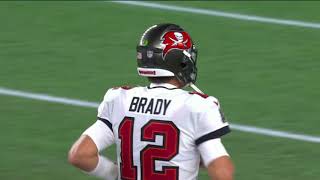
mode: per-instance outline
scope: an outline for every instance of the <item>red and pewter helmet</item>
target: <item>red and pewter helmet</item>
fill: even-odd
[[[171,24],[160,24],[149,27],[143,34],[139,43],[137,46],[137,59],[138,67],[137,69],[140,76],[153,77],[170,77],[175,76],[180,81],[186,85],[190,83],[195,83],[197,75],[197,69],[196,65],[197,55],[197,51],[191,38],[189,34],[183,29],[179,26],[175,24]]]

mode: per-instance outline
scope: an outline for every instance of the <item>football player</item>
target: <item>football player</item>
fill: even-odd
[[[233,180],[233,165],[228,154],[221,141],[220,137],[230,132],[228,124],[225,120],[220,108],[220,104],[216,98],[197,92],[189,92],[182,89],[187,86],[191,86],[199,91],[194,85],[197,75],[197,50],[189,34],[180,26],[173,24],[158,24],[147,29],[143,34],[137,47],[137,54],[138,74],[149,79],[151,85],[144,87],[122,87],[109,89],[106,93],[103,100],[98,109],[97,121],[82,134],[72,147],[69,153],[69,162],[88,174],[109,180],[119,179],[124,180],[197,180],[200,160],[207,169],[210,177],[215,180]],[[116,144],[117,163],[114,163],[99,153],[113,144]]]

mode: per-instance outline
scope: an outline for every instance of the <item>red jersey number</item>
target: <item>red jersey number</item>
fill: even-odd
[[[179,150],[179,134],[180,132],[173,122],[169,121],[154,120],[150,120],[141,130],[141,141],[155,142],[157,134],[163,137],[163,146],[153,145],[148,145],[140,151],[141,171],[141,180],[177,180],[178,176],[179,168],[175,166],[163,166],[161,171],[155,170],[155,160],[165,161],[169,161],[177,155]],[[121,179],[128,180],[137,180],[137,167],[133,163],[132,147],[133,139],[133,132],[134,118],[130,117],[125,117],[121,123],[119,127],[119,137],[121,140],[121,161],[120,165],[121,171]]]

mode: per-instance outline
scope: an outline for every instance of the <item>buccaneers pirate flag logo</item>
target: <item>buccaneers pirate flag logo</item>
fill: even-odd
[[[167,53],[172,49],[177,49],[186,50],[191,48],[192,44],[191,39],[188,33],[186,32],[178,32],[170,31],[166,33],[165,33],[161,39],[162,40],[162,44],[164,47],[162,55],[163,59]]]

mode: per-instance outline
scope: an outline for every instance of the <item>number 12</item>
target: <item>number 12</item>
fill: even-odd
[[[175,166],[163,166],[163,170],[159,171],[155,170],[155,160],[165,161],[169,161],[177,155],[179,151],[179,136],[180,132],[174,123],[170,121],[154,120],[150,120],[147,124],[142,127],[141,132],[141,141],[155,142],[157,134],[163,136],[163,146],[155,145],[148,145],[140,151],[141,175],[141,180],[178,180],[179,167]],[[137,166],[134,166],[133,161],[133,141],[134,117],[125,117],[122,121],[119,126],[118,133],[119,139],[121,139],[121,154],[120,152],[121,160],[120,166],[121,174],[121,179],[126,180],[137,180]]]

